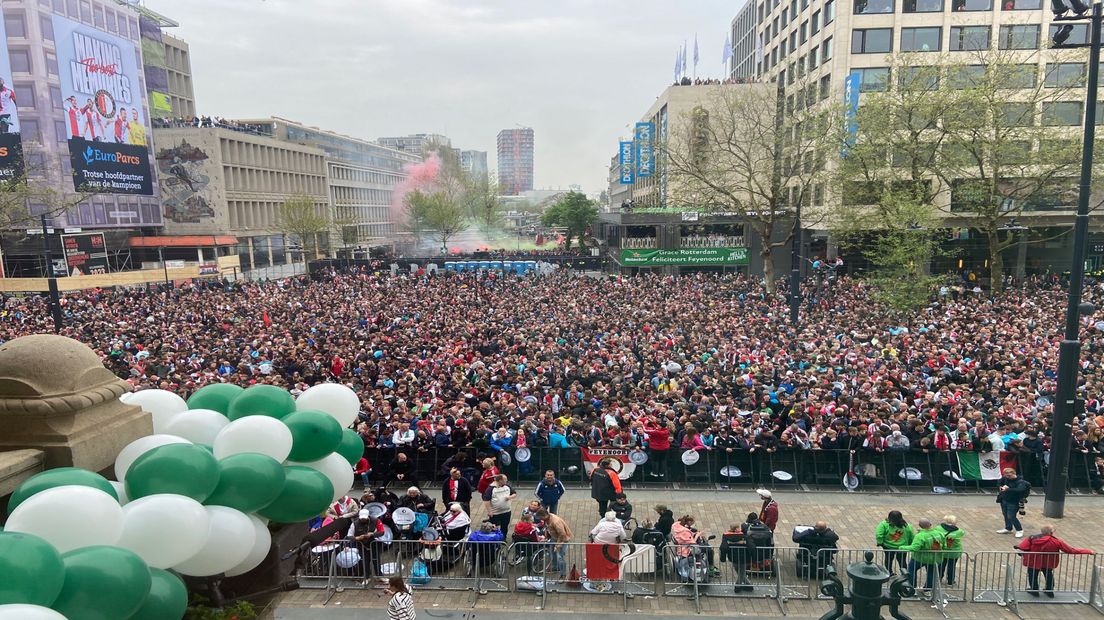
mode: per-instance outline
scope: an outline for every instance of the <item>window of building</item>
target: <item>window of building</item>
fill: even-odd
[[[97,4],[94,8],[94,23],[96,27],[103,29],[105,26],[104,8]]]
[[[47,69],[49,75],[58,75],[58,66],[56,54],[49,52],[45,52],[45,62]]]
[[[1037,81],[1038,67],[1034,64],[1017,64],[1009,67],[1006,75],[1002,76],[1001,84],[1005,87],[1011,89],[1035,88]]]
[[[789,49],[791,53],[796,49],[797,45],[797,32],[792,32],[789,36]]]
[[[49,93],[51,104],[54,109],[64,109],[64,104],[61,89],[51,85],[49,88]]]
[[[835,7],[834,0],[830,0],[825,3],[823,11],[824,11],[824,19],[823,23],[826,25],[834,21],[835,15]]]
[[[30,140],[34,142],[41,142],[41,135],[38,120],[33,118],[20,118],[20,130],[22,139],[26,140]]]
[[[865,14],[886,14],[894,12],[894,0],[854,0],[854,14],[858,15]]]
[[[833,38],[828,38],[823,41],[821,45],[821,62],[822,64],[830,60],[833,56]]]
[[[791,0],[790,7],[790,14],[792,19],[796,20],[798,16],[798,0]]]
[[[66,142],[69,136],[65,121],[54,121],[55,135],[55,139],[58,143],[62,143]]]
[[[904,13],[943,12],[943,0],[904,0],[902,9]]]
[[[985,77],[985,65],[969,65],[967,66],[952,67],[948,69],[946,78],[948,85],[952,88],[961,89],[974,87]]]
[[[1002,25],[999,31],[999,40],[998,45],[1000,49],[1038,49],[1039,45],[1040,25]]]
[[[795,63],[790,63],[788,67],[787,74],[787,80],[786,84],[791,85],[795,82]]]
[[[992,10],[992,0],[952,0],[952,11],[957,12],[988,11]]]
[[[851,53],[857,54],[864,53],[887,53],[892,51],[892,28],[879,28],[877,29],[857,29],[852,31]]]
[[[757,8],[757,21],[761,23],[764,17],[764,5],[760,4]]]
[[[900,50],[918,52],[940,51],[941,47],[941,27],[919,27],[915,28],[902,28],[901,35]]]
[[[54,38],[52,21],[52,17],[44,15],[40,17],[40,31],[44,40],[53,42]]]
[[[817,67],[819,63],[819,49],[813,49],[808,56],[808,64],[810,71],[811,71]]]
[[[781,23],[782,27],[785,27],[788,23],[788,9],[783,9],[781,15]]]
[[[7,35],[10,38],[26,38],[26,21],[23,12],[13,13],[5,12],[3,16]]]
[[[819,80],[820,99],[823,100],[828,98],[830,94],[831,88],[831,75],[825,75]]]
[[[810,23],[811,33],[815,34],[820,31],[820,24],[821,12],[818,10],[813,13],[811,17]]]
[[[1072,26],[1072,30],[1069,36],[1064,43],[1067,44],[1073,44],[1088,45],[1088,24],[1066,24],[1067,26]],[[1052,24],[1049,31],[1049,37],[1052,41],[1058,27],[1059,26]]]
[[[1044,102],[1042,109],[1042,124],[1046,126],[1075,126],[1081,124],[1082,116],[1082,102]]]
[[[990,46],[990,35],[991,31],[989,26],[952,26],[950,30],[949,47],[950,51],[966,51],[987,50]]]
[[[1002,0],[1001,4],[1002,10],[1038,10],[1042,8],[1042,0]]]
[[[772,34],[772,38],[778,35],[780,31],[779,17],[776,16],[773,20],[772,24],[773,24],[772,28],[773,30]]]
[[[1085,65],[1082,63],[1048,63],[1045,68],[1044,86],[1048,88],[1065,87],[1072,87],[1084,84],[1085,76]]]
[[[9,51],[10,66],[13,72],[18,73],[32,73],[32,68],[29,51],[25,49],[13,49]],[[22,103],[17,94],[17,100],[21,105]]]
[[[67,0],[67,12],[69,17],[75,20],[79,20],[79,15],[78,4],[77,0]]]
[[[1006,103],[1001,106],[1003,113],[1003,122],[1005,126],[1012,127],[1025,127],[1034,125],[1034,105],[1026,103]]]
[[[860,82],[860,92],[872,92],[883,91],[887,89],[889,80],[890,73],[889,68],[882,67],[880,68],[871,68],[853,69],[852,74],[859,74]]]
[[[801,23],[799,30],[799,43],[803,44],[807,41],[808,35],[808,21]]]
[[[932,66],[919,66],[917,67],[903,67],[898,69],[898,81],[899,87],[903,90],[937,90],[939,86],[940,76],[939,68]]]

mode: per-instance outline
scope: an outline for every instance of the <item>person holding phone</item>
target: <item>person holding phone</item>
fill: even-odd
[[[389,578],[387,582],[388,586],[386,591],[390,597],[387,608],[387,612],[389,620],[416,620],[417,615],[415,610],[411,591],[405,583],[402,577],[397,575]]]

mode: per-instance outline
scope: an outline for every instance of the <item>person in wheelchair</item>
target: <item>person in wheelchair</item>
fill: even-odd
[[[469,515],[463,511],[462,507],[459,502],[454,502],[449,505],[449,509],[441,518],[441,522],[444,529],[444,539],[448,541],[455,542],[463,540],[469,533],[471,521]]]
[[[522,543],[516,547],[518,556],[523,557],[526,561],[527,572],[532,573],[532,550],[536,547],[533,545],[544,541],[545,537],[531,515],[523,513],[519,521],[515,526],[511,539],[511,543]]]
[[[839,536],[829,527],[826,521],[817,521],[814,527],[793,535],[793,541],[799,545],[797,568],[799,578],[822,578],[824,569],[833,563],[838,547]]]
[[[468,546],[473,565],[477,563],[479,567],[484,568],[491,566],[495,563],[500,548],[505,539],[505,535],[497,525],[489,522],[484,522],[477,531],[472,532],[468,539]]]
[[[616,517],[622,526],[626,526],[629,520],[632,516],[633,508],[632,504],[628,500],[626,494],[622,492],[617,494],[614,502],[610,505],[610,509],[615,513]]]
[[[433,513],[435,509],[435,500],[424,494],[417,486],[412,486],[407,489],[406,494],[398,500],[398,505],[412,510],[416,513]]]

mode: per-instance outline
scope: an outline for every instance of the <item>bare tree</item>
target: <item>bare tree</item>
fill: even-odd
[[[314,198],[303,194],[299,194],[290,197],[281,205],[278,216],[277,225],[280,231],[291,236],[297,237],[303,245],[303,258],[305,263],[309,254],[314,259],[319,258],[320,236],[324,233],[328,233],[332,228],[331,220],[322,207],[317,204]]]

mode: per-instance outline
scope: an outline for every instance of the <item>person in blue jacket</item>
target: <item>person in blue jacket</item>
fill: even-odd
[[[513,437],[507,429],[501,428],[492,435],[489,445],[490,449],[497,453],[511,446],[513,441]]]
[[[549,438],[549,446],[552,448],[567,448],[571,447],[564,432],[559,426],[553,427],[553,428]]]
[[[544,474],[544,478],[539,482],[535,490],[535,494],[545,508],[552,514],[558,514],[558,503],[560,499],[565,493],[565,488],[561,481],[557,479],[553,470],[547,470]]]

